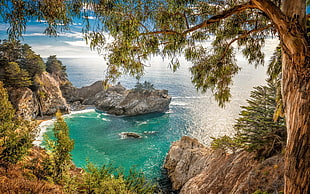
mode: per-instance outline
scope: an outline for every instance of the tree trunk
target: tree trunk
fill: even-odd
[[[282,64],[283,62],[282,71],[283,75],[282,84],[283,99],[285,108],[287,131],[288,136],[285,157],[285,193],[290,194],[306,194],[310,192],[310,136],[310,128],[309,108],[310,104],[309,99],[309,91],[310,87],[309,80],[309,60],[302,66],[305,68],[296,69],[294,63],[288,54],[284,54]]]
[[[287,144],[285,152],[285,174],[284,172],[285,186],[284,191],[288,194],[308,194],[310,191],[309,184],[310,186],[310,120],[309,116],[310,102],[310,59],[309,44],[307,40],[305,20],[306,5],[305,0],[284,0],[282,10],[269,0],[252,0],[252,3],[265,13],[270,18],[277,29],[280,38],[282,51],[282,97],[284,105],[287,129]]]
[[[310,102],[310,85],[309,80],[310,76],[309,49],[309,44],[307,40],[305,28],[305,0],[285,0],[283,6],[283,13],[286,15],[287,29],[280,34],[283,52],[282,65],[282,92],[285,112],[288,138],[285,155],[285,173],[284,171],[285,186],[284,191],[288,194],[306,194],[310,192],[310,120],[309,116]],[[291,37],[291,39],[286,38]]]

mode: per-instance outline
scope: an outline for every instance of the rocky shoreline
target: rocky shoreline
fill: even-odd
[[[234,154],[228,154],[221,150],[214,150],[203,145],[196,139],[185,136],[180,140],[173,143],[172,144],[167,156],[164,166],[168,170],[168,175],[172,183],[173,190],[177,191],[181,194],[228,193],[253,193],[258,191],[272,193],[279,193],[283,191],[284,183],[284,160],[282,155],[277,155],[269,158],[263,161],[259,161],[254,158],[254,154],[243,151],[238,152]]]
[[[25,88],[20,88],[16,89],[12,88],[8,88],[10,96],[10,100],[16,110],[17,115],[27,120],[36,119],[43,119],[50,118],[59,110],[64,113],[68,113],[71,111],[83,110],[90,107],[94,107],[109,114],[131,116],[156,112],[164,112],[168,110],[171,99],[167,90],[143,89],[125,89],[120,83],[105,90],[104,91],[102,81],[98,81],[88,86],[80,88],[74,87],[68,79],[61,79],[56,75],[46,72],[44,72],[37,76],[35,83],[35,89]]]

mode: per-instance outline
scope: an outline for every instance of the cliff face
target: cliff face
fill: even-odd
[[[50,115],[54,115],[59,108],[63,113],[68,113],[69,109],[69,105],[67,104],[65,99],[63,98],[62,93],[60,89],[59,82],[54,79],[49,73],[45,72],[35,78],[35,85],[37,89],[34,91],[28,88],[22,88],[16,89],[10,88],[9,90],[10,100],[14,106],[16,110],[17,115],[22,117],[28,120],[36,118],[37,116]]]
[[[172,182],[173,190],[180,190],[180,193],[186,194],[219,193],[252,193],[258,190],[267,191],[270,193],[282,191],[284,183],[283,176],[284,161],[282,156],[274,156],[261,162],[254,159],[254,155],[244,151],[233,154],[228,154],[220,150],[213,150],[204,146],[195,139],[186,136],[181,138],[181,140],[173,143],[166,158],[164,167],[168,170],[168,175]]]
[[[52,115],[56,113],[58,109],[65,113],[69,113],[69,107],[65,99],[62,94],[62,91],[60,90],[60,86],[59,82],[54,79],[49,73],[45,72],[38,76],[37,75],[36,84],[38,85],[38,89],[36,92],[38,98],[41,106],[41,111],[43,115]]]
[[[32,90],[28,88],[20,88],[18,89],[9,89],[10,99],[12,103],[16,110],[16,114],[21,117],[27,120],[30,120],[36,117],[39,113],[39,106],[38,100]]]

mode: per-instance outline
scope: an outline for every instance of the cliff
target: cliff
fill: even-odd
[[[34,83],[35,89],[31,90],[30,88],[17,88],[19,89],[12,88],[8,88],[10,99],[13,105],[16,110],[17,115],[22,117],[25,119],[30,120],[35,118],[38,116],[50,115],[54,115],[58,109],[65,113],[69,113],[69,106],[66,101],[63,97],[59,82],[54,79],[48,72],[44,72],[41,74],[36,76]]]
[[[172,144],[166,159],[164,166],[166,168],[174,190],[179,190],[181,194],[226,193],[252,193],[259,190],[262,191],[266,191],[269,193],[276,193],[283,190],[284,181],[283,176],[284,161],[282,156],[278,155],[267,159],[261,162],[254,159],[254,155],[250,153],[243,151],[233,154],[228,154],[220,150],[213,150],[204,146],[195,139],[185,136],[179,141],[177,141]]]

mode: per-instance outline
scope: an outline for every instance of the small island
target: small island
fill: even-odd
[[[89,86],[80,88],[76,88],[70,85],[62,87],[62,89],[64,96],[71,105],[73,110],[81,109],[85,106],[95,106],[97,110],[105,112],[109,114],[118,115],[132,116],[151,113],[158,112],[164,112],[169,109],[169,105],[171,101],[171,96],[169,96],[167,90],[158,90],[153,87],[153,85],[148,82],[143,82],[145,84],[137,83],[134,89],[127,89],[119,83],[115,86],[111,86],[106,90],[103,89],[102,81],[98,81],[93,84]]]

